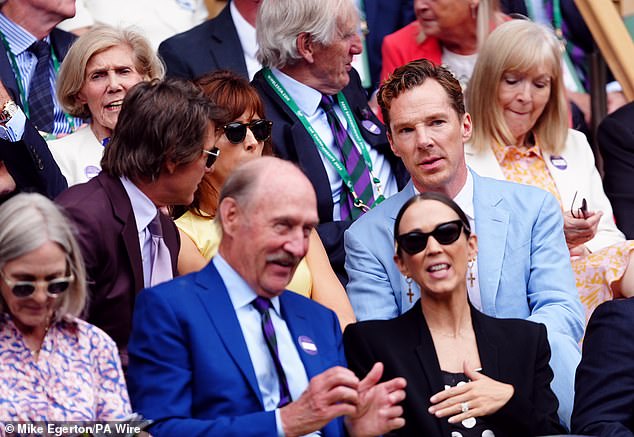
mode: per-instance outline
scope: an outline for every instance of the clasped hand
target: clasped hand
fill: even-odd
[[[487,416],[496,412],[510,400],[514,393],[514,389],[512,385],[497,381],[470,368],[466,362],[464,366],[464,373],[472,381],[467,383],[438,392],[430,398],[431,405],[427,411],[439,418],[450,416],[448,420],[451,423],[457,423],[469,418]]]
[[[377,362],[363,380],[359,381],[352,371],[343,367],[334,367],[312,378],[307,388],[300,398],[280,409],[280,414],[285,434],[290,437],[307,434],[320,429],[338,416],[346,416],[346,426],[350,435],[356,437],[380,435],[403,426],[402,409],[398,404],[404,399],[406,382],[404,378],[397,378],[378,384],[383,372],[383,365]]]
[[[567,210],[564,214],[564,232],[567,244],[572,256],[587,254],[587,251],[580,251],[578,246],[581,246],[593,238],[597,232],[599,222],[603,214],[601,211],[588,211],[585,218],[582,217],[576,218]]]

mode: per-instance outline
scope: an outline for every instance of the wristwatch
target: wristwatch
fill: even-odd
[[[0,125],[4,126],[8,123],[18,110],[16,103],[12,100],[10,100],[5,103],[0,112]]]

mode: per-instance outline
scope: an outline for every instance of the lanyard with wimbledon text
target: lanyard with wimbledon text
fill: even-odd
[[[28,100],[23,85],[23,81],[15,56],[11,50],[7,40],[3,32],[0,32],[0,38],[8,54],[15,74],[24,113],[28,118],[30,113]],[[53,62],[54,71],[59,74],[60,65],[51,44],[51,58]],[[64,115],[70,127],[72,133],[75,131],[75,124],[73,118],[68,114],[64,112]],[[54,135],[44,132],[40,132],[47,140],[56,138]]]
[[[355,207],[359,208],[365,211],[370,210],[369,206],[364,204],[355,191],[353,182],[346,168],[326,145],[322,138],[321,138],[307,119],[303,112],[281,84],[276,79],[270,69],[266,68],[262,71],[267,82],[297,117],[310,135],[320,151],[333,166],[347,187],[353,197]],[[385,198],[381,192],[381,183],[380,179],[374,176],[372,164],[366,144],[362,137],[347,101],[342,92],[338,92],[337,97],[339,105],[349,126],[352,140],[360,151],[369,171],[372,182],[376,189],[378,196],[375,200],[372,207],[382,202]]]

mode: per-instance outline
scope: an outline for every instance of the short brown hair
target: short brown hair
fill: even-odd
[[[98,25],[79,37],[70,48],[62,63],[57,81],[57,96],[64,111],[76,117],[87,118],[91,116],[88,106],[78,101],[77,96],[84,85],[87,65],[91,58],[95,55],[116,46],[128,46],[132,51],[135,68],[140,75],[146,80],[163,78],[165,69],[161,61],[156,54],[149,41],[140,33],[130,28],[116,28],[105,25]]]
[[[377,96],[384,122],[388,131],[391,132],[390,125],[390,117],[389,113],[392,101],[406,91],[422,85],[428,79],[432,79],[439,83],[446,92],[449,98],[452,107],[460,118],[465,114],[464,98],[460,84],[450,71],[443,67],[434,65],[433,63],[425,59],[419,59],[410,62],[396,69],[385,81],[381,86]]]
[[[103,171],[115,177],[126,177],[132,180],[155,181],[158,177],[165,162],[169,160],[177,164],[189,163],[201,155],[209,124],[221,116],[220,109],[206,98],[198,88],[190,82],[178,79],[167,79],[138,83],[129,91],[124,100],[119,117],[110,142],[105,149],[101,164]]]

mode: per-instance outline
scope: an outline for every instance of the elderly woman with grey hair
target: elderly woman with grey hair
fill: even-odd
[[[122,102],[129,89],[139,82],[164,77],[164,66],[145,37],[132,29],[119,29],[104,25],[93,28],[78,38],[69,51],[62,64],[57,82],[57,95],[64,110],[73,116],[90,119],[89,129],[83,128],[71,135],[49,142],[49,147],[56,161],[70,186],[87,181],[100,172],[100,163],[104,148],[107,144],[117,122]]]
[[[56,205],[40,194],[18,194],[0,206],[0,368],[0,418],[5,421],[87,421],[124,419],[130,412],[129,399],[115,343],[101,330],[77,318],[84,308],[87,298],[85,272],[79,248],[67,221]]]

